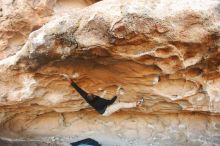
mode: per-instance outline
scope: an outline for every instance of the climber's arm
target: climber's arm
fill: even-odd
[[[82,97],[87,98],[88,93],[79,87],[75,82],[71,80],[71,82],[70,82],[72,87],[75,88],[75,89]]]
[[[111,105],[112,104],[116,101],[117,97],[118,96],[114,96],[111,100],[108,100],[108,105]]]

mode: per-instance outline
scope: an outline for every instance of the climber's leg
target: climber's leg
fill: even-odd
[[[117,111],[124,108],[129,108],[140,107],[144,102],[144,98],[142,97],[141,99],[135,102],[128,103],[124,102],[121,102],[113,104],[107,107],[105,111],[102,115],[104,116],[108,116]]]
[[[105,111],[102,115],[104,116],[108,116],[117,111],[123,108],[132,108],[137,106],[137,102],[128,103],[122,102],[118,102],[120,103],[116,103],[111,105],[107,107]]]

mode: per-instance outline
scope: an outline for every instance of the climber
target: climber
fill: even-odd
[[[119,90],[117,90],[116,95],[110,100],[105,99],[95,95],[91,93],[88,93],[86,92],[82,89],[74,82],[73,78],[68,77],[70,76],[65,76],[65,77],[69,82],[74,89],[85,99],[87,103],[93,107],[98,113],[104,116],[108,116],[117,111],[123,108],[129,108],[138,107],[142,105],[144,101],[144,99],[142,98],[139,100],[135,102],[128,103],[124,102],[120,102],[116,103],[115,102],[117,98],[120,94]]]

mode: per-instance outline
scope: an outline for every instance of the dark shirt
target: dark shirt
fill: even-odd
[[[95,110],[101,114],[103,114],[105,111],[108,105],[110,105],[114,103],[117,98],[117,96],[115,96],[110,100],[105,99],[98,96],[94,95],[96,97],[92,98],[94,99],[88,98],[88,93],[86,92],[82,89],[74,82],[71,83],[71,84],[82,97],[86,100],[88,104],[92,106]]]

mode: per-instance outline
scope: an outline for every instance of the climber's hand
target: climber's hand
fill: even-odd
[[[70,84],[74,83],[74,80],[71,78],[69,78],[67,79]]]
[[[68,75],[67,74],[63,74],[63,76],[70,84],[74,82],[72,78]]]
[[[120,96],[124,94],[123,89],[121,86],[122,85],[118,86],[117,90],[116,91],[116,96]]]

